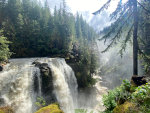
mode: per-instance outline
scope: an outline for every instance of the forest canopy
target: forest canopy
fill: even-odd
[[[36,0],[0,0],[0,28],[3,32],[2,33],[5,38],[6,36],[9,43],[9,48],[12,53],[11,58],[38,57],[62,57],[66,59],[74,59],[75,63],[79,68],[77,71],[78,80],[83,82],[81,87],[87,86],[91,79],[91,74],[94,73],[97,66],[97,61],[95,60],[96,56],[94,51],[94,47],[95,39],[98,35],[91,26],[88,25],[81,15],[77,13],[75,16],[67,10],[66,5],[64,0],[58,9],[56,6],[52,12],[48,4],[47,0],[46,0],[44,4],[41,3]],[[9,50],[7,55],[6,59],[10,58]],[[87,66],[85,69],[85,64]],[[84,74],[83,76],[83,72],[85,72]],[[8,42],[7,45],[8,47]]]

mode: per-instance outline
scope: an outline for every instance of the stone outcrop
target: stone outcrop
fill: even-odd
[[[150,81],[150,77],[146,76],[135,76],[133,75],[131,79],[132,83],[133,81],[135,85],[138,86],[148,83]]]
[[[33,64],[40,69],[40,73],[42,85],[41,89],[42,91],[42,95],[46,101],[47,104],[50,104],[56,102],[56,98],[53,92],[53,88],[54,90],[53,85],[53,80],[51,70],[47,63],[41,63],[36,61],[31,64]],[[35,91],[36,89],[36,84],[35,86]],[[35,80],[36,82],[36,79]]]

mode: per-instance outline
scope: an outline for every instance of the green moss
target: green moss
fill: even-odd
[[[113,111],[113,113],[138,113],[138,109],[137,111],[136,106],[134,103],[130,102],[125,102],[124,104],[116,106]]]
[[[65,113],[61,110],[60,110],[59,106],[56,104],[52,104],[48,106],[42,108],[36,112],[34,113]]]
[[[4,111],[0,110],[0,113],[4,113]]]
[[[131,85],[130,90],[131,94],[133,91],[134,93],[137,87],[137,85],[133,82],[135,81],[131,80]]]
[[[7,106],[8,107],[0,107],[0,113],[14,113],[12,108]]]
[[[85,109],[75,109],[75,113],[87,113],[87,110]]]

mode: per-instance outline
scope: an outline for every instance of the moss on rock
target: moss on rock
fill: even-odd
[[[14,113],[13,109],[10,107],[0,107],[0,113]]]
[[[113,111],[113,113],[138,113],[138,109],[137,111],[136,106],[134,103],[130,102],[125,102],[124,104],[116,106]]]
[[[36,112],[34,113],[64,113],[59,107],[57,104],[51,104],[51,105],[44,107],[40,109]]]

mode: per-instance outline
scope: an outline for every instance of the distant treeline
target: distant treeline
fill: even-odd
[[[8,38],[8,40],[12,42],[10,45],[10,50],[14,53],[11,57],[37,57],[50,56],[54,54],[66,54],[70,51],[72,50],[74,44],[79,45],[83,47],[87,47],[88,49],[89,43],[93,43],[92,42],[97,35],[93,28],[89,26],[83,18],[78,13],[75,18],[72,13],[66,11],[66,9],[65,2],[58,10],[55,6],[54,12],[52,14],[51,12],[47,2],[45,2],[45,6],[36,1],[38,0],[0,0],[0,28],[3,29],[3,35]]]

